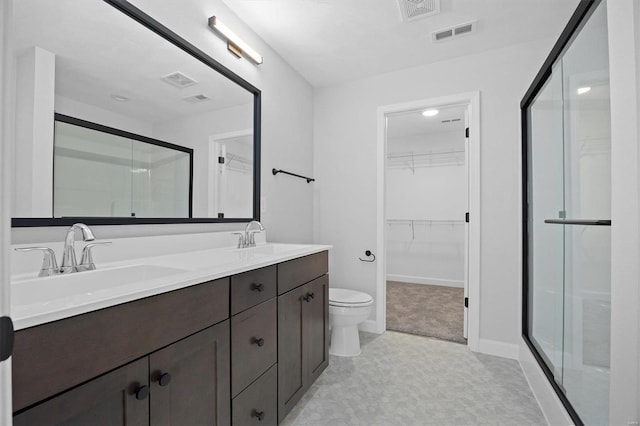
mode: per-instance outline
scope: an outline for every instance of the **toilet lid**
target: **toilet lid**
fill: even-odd
[[[373,299],[370,295],[365,293],[347,289],[337,288],[329,288],[329,304],[335,306],[355,306],[368,305],[372,303]]]

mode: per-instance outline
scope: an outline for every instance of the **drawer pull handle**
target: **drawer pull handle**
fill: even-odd
[[[260,338],[254,337],[254,343],[258,345],[257,346],[261,347],[263,346],[265,342],[263,338]]]
[[[135,392],[135,396],[137,400],[145,400],[149,395],[149,387],[145,385],[140,386],[136,387]]]
[[[168,386],[171,381],[171,375],[168,373],[160,373],[160,375],[158,377],[158,382],[160,386]]]
[[[307,293],[303,298],[308,304],[314,297],[314,293],[312,292],[311,293]]]
[[[259,292],[262,292],[264,289],[264,284],[260,283],[253,283],[251,286],[251,290]]]
[[[264,411],[260,411],[254,410],[252,416],[257,418],[258,421],[262,421],[264,418]]]

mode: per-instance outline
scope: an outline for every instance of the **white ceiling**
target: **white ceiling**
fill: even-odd
[[[557,39],[579,1],[575,0],[442,0],[440,14],[416,21],[403,22],[397,0],[222,0],[229,7],[305,78],[314,86],[325,86],[369,76],[448,59],[544,38]],[[431,32],[477,19],[477,33],[438,43],[431,42]]]
[[[389,140],[429,134],[459,131],[462,136],[465,126],[465,114],[466,106],[451,106],[453,107],[429,108],[439,110],[437,115],[430,117],[426,117],[422,115],[423,109],[419,110],[400,113],[387,117],[387,137]]]

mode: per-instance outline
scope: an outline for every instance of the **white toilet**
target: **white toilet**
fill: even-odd
[[[329,287],[329,311],[331,330],[331,341],[329,353],[338,356],[350,357],[359,355],[361,353],[358,329],[358,325],[367,319],[370,315],[373,298],[368,294],[352,290],[339,288],[333,288]]]

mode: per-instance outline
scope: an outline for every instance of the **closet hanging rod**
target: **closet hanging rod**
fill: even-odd
[[[315,179],[286,171],[284,170],[272,168],[272,174],[275,175],[279,173],[281,173],[304,179],[309,183],[315,181]]]

